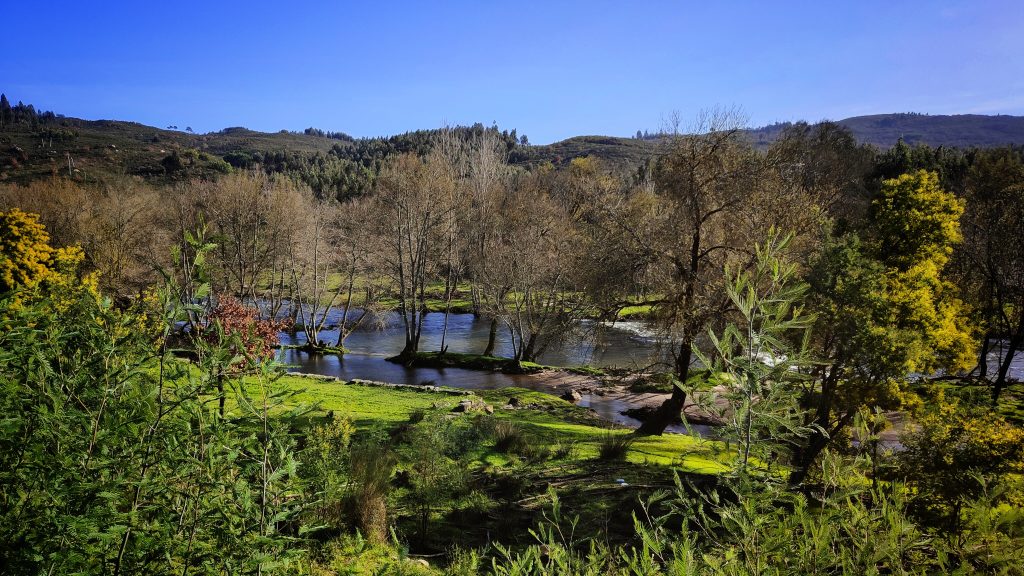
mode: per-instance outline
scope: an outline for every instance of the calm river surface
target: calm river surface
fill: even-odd
[[[556,391],[535,375],[516,375],[452,368],[409,368],[385,360],[400,352],[404,344],[404,331],[397,315],[392,314],[382,322],[357,330],[346,339],[345,346],[350,352],[344,356],[312,354],[289,348],[282,349],[279,358],[291,371],[334,376],[344,380],[361,379],[404,384],[430,384],[468,389],[496,389],[514,386],[546,392]],[[584,321],[581,326],[581,335],[547,351],[540,359],[541,363],[560,366],[592,365],[604,367],[642,368],[649,365],[659,357],[657,341],[641,322],[622,322],[610,327]],[[471,314],[450,314],[445,341],[450,352],[481,353],[487,343],[490,325]],[[637,426],[639,421],[621,414],[630,404],[619,399],[586,394],[578,405],[592,409],[604,419],[626,425]],[[444,318],[441,312],[426,315],[419,348],[427,352],[440,349]],[[494,353],[499,356],[512,356],[512,347],[508,330],[500,328]],[[304,335],[282,333],[281,340],[282,345],[299,345],[305,342]],[[338,335],[338,329],[321,331],[322,338],[333,345]],[[332,314],[327,324],[337,324],[338,318]]]

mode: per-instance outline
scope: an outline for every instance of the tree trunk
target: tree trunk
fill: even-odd
[[[688,395],[684,387],[689,373],[692,356],[692,344],[687,338],[680,346],[679,355],[676,361],[676,376],[679,382],[673,388],[672,395],[637,429],[636,434],[641,435],[662,435],[667,427],[682,413]]]
[[[498,322],[497,318],[492,318],[491,320],[487,345],[483,353],[484,356],[491,356],[493,355],[496,342],[496,338],[498,329]]]
[[[224,418],[225,410],[224,378],[223,373],[218,373],[217,378],[217,387],[219,396],[218,401],[219,416],[222,420]]]
[[[1008,342],[1008,346],[1005,352],[999,367],[997,377],[993,385],[992,402],[993,406],[996,406],[999,397],[1006,386],[1008,372],[1016,351],[1024,342],[1024,310],[1022,310],[1020,319],[1018,321],[1017,329]]]
[[[828,439],[819,429],[815,429],[809,436],[805,445],[798,450],[794,463],[793,469],[788,479],[790,486],[798,486],[805,480],[809,473],[810,469],[828,443]]]
[[[990,345],[991,339],[989,335],[984,334],[980,354],[979,352],[978,364],[972,372],[978,371],[978,377],[982,379],[986,379],[988,370],[987,367],[988,359],[987,357],[990,350]]]
[[[521,357],[521,361],[532,362],[536,361],[536,333],[531,334],[523,351]]]

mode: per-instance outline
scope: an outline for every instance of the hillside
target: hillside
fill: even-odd
[[[210,177],[234,167],[245,167],[259,164],[273,171],[300,171],[301,177],[317,190],[333,190],[340,195],[364,192],[383,158],[395,152],[424,150],[432,131],[417,131],[386,138],[352,140],[343,134],[327,135],[320,131],[263,133],[239,127],[203,134],[156,128],[133,122],[109,120],[89,121],[33,111],[34,121],[9,123],[0,130],[0,181],[22,183],[56,174],[69,174],[80,181],[100,181],[123,175],[138,176],[157,181],[171,181],[194,177]],[[960,147],[989,147],[1010,144],[1024,144],[1024,117],[972,115],[937,116],[918,114],[885,114],[847,118],[837,122],[849,128],[859,142],[887,149],[901,138],[909,144]],[[618,167],[634,167],[657,152],[660,140],[657,136],[645,139],[604,136],[578,136],[550,144],[529,146],[518,142],[514,131],[499,133],[508,147],[511,161],[524,166],[548,162],[561,165],[579,156],[594,156]],[[778,123],[746,131],[754,145],[763,148],[775,140],[792,123]],[[460,129],[469,134],[486,129],[477,125]]]
[[[1024,144],[1024,117],[1003,115],[929,115],[909,113],[899,113],[851,117],[837,122],[849,129],[859,143],[872,145],[882,149],[889,148],[902,138],[907,144],[966,148],[977,147],[992,147]],[[659,136],[642,139],[601,136],[578,136],[547,145],[533,146],[530,157],[535,161],[551,161],[558,164],[574,157],[592,155],[617,164],[634,165],[658,150]],[[765,148],[781,136],[794,123],[786,122],[745,130],[749,139],[757,148]]]
[[[935,147],[939,146],[967,148],[972,147],[993,147],[1011,144],[1024,144],[1024,117],[1004,115],[930,115],[910,113],[859,116],[840,120],[836,122],[850,129],[859,143],[873,145],[883,149],[892,146],[901,138],[909,145],[924,144]],[[748,130],[752,138],[759,146],[775,140],[790,123],[780,123]]]
[[[72,173],[76,178],[84,180],[100,180],[115,175],[134,175],[158,179],[168,174],[169,158],[175,154],[196,173],[213,173],[225,171],[227,167],[223,157],[231,153],[246,152],[274,153],[278,152],[303,153],[327,152],[340,141],[331,138],[290,132],[266,133],[240,128],[230,128],[209,134],[193,134],[181,131],[161,129],[133,122],[109,120],[92,121],[58,117],[35,125],[16,125],[0,131],[0,181],[24,182],[56,173]]]

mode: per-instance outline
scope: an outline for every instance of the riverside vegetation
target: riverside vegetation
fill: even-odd
[[[840,126],[793,127],[766,151],[750,147],[727,115],[709,115],[690,134],[674,134],[655,158],[626,171],[610,170],[591,158],[526,170],[510,165],[495,132],[437,131],[417,153],[387,155],[364,196],[343,200],[321,197],[285,175],[243,170],[162,187],[129,179],[94,188],[59,178],[3,188],[0,227],[0,563],[9,574],[724,574],[1021,573],[1024,556],[1024,440],[1018,387],[1009,368],[1024,329],[1021,238],[1024,167],[1019,149],[958,151],[899,145],[883,153],[859,145]],[[527,371],[549,346],[574,337],[582,318],[612,319],[639,311],[663,338],[669,362],[646,380],[672,394],[637,431],[616,427],[557,397],[515,388],[474,393],[431,387],[397,387],[284,374],[273,358],[282,318],[300,323],[313,350],[334,346],[384,308],[402,318],[405,362],[500,362]],[[426,309],[464,306],[511,334],[512,358],[418,349]],[[687,401],[712,399],[706,408],[723,423],[711,438],[662,432]],[[910,419],[896,452],[881,437],[894,410]],[[328,312],[342,307],[339,341],[320,342]],[[88,208],[82,215],[66,209],[73,196]]]

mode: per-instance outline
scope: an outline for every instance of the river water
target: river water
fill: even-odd
[[[556,392],[538,375],[516,375],[452,368],[409,368],[385,360],[400,352],[404,345],[404,331],[397,314],[389,314],[352,333],[343,344],[350,352],[344,356],[311,354],[291,348],[282,348],[279,360],[289,366],[290,371],[334,376],[344,380],[361,379],[403,384],[429,384],[467,389],[498,389],[513,386],[547,392]],[[610,326],[584,320],[579,334],[548,350],[538,360],[544,364],[559,366],[591,365],[600,367],[647,368],[665,357],[652,331],[642,322],[620,322]],[[481,353],[486,346],[490,324],[470,314],[449,314],[445,342],[450,352]],[[631,404],[619,398],[586,394],[578,404],[592,409],[604,419],[630,426],[640,425],[638,420],[620,414]],[[420,345],[422,351],[434,351],[440,348],[445,314],[431,313],[425,316]],[[512,356],[511,338],[507,329],[499,329],[494,355]],[[1012,364],[1009,377],[1019,380],[1024,378],[1024,353],[1018,352]],[[305,342],[305,335],[281,333],[281,344],[300,345]],[[324,342],[333,344],[338,336],[337,327],[320,332]],[[990,373],[994,371],[1003,351],[997,348],[990,355]],[[328,318],[327,326],[336,326],[340,319],[340,311],[333,311]],[[663,365],[658,370],[668,369]]]
[[[538,375],[515,375],[455,368],[411,368],[386,361],[387,357],[398,354],[404,346],[404,330],[397,315],[391,314],[355,331],[346,338],[345,345],[349,352],[344,356],[329,354],[312,354],[291,348],[282,348],[279,358],[291,371],[335,376],[343,380],[361,379],[403,384],[429,384],[467,389],[498,389],[512,386],[553,393],[557,392]],[[656,337],[640,322],[623,322],[607,325],[584,321],[580,333],[549,349],[538,360],[544,364],[560,366],[592,365],[601,367],[642,368],[649,366],[662,356]],[[449,314],[445,342],[450,352],[481,353],[488,342],[490,324],[470,314]],[[579,405],[594,410],[601,418],[629,426],[638,426],[640,421],[621,414],[630,404],[618,398],[585,394]],[[440,349],[444,320],[443,313],[430,313],[425,316],[420,345],[420,350],[433,351]],[[495,349],[496,356],[512,356],[511,338],[507,329],[499,329]],[[299,345],[306,342],[302,332],[295,335],[281,333],[281,345]],[[323,341],[333,344],[338,336],[337,327],[320,332]],[[340,320],[337,312],[328,317],[327,325],[336,325]]]

